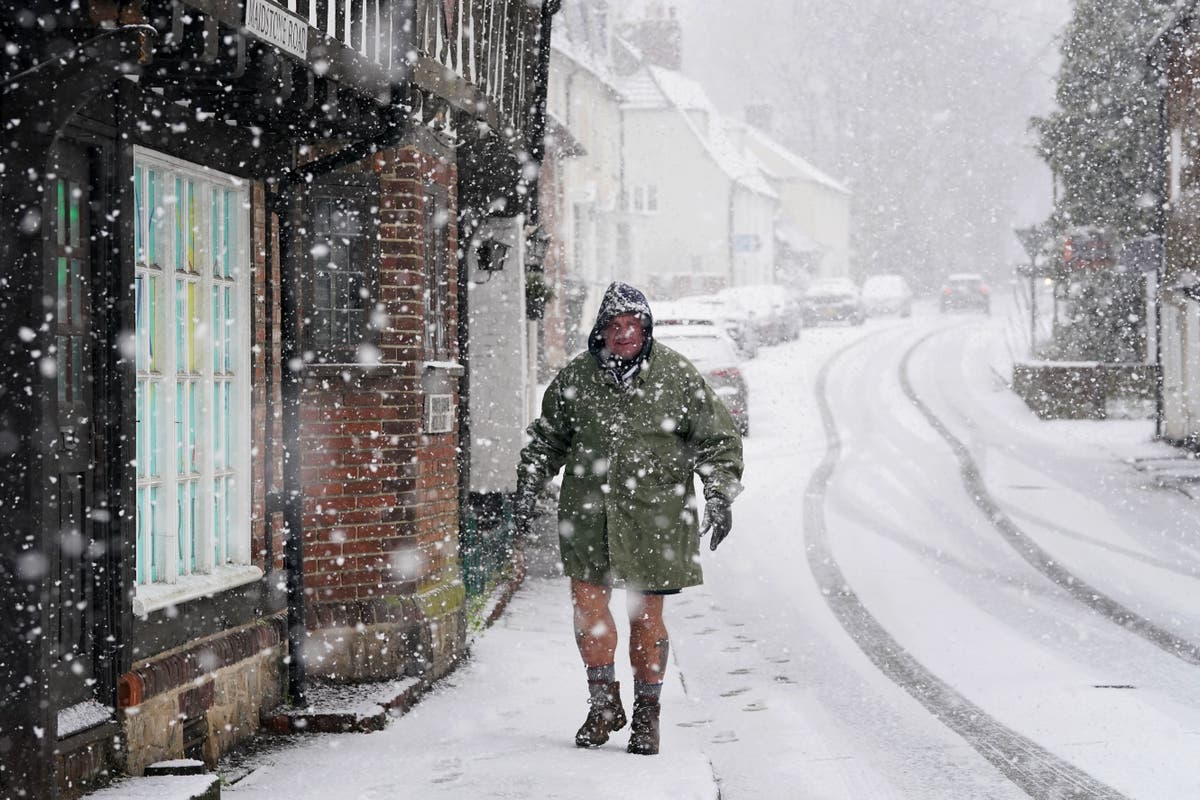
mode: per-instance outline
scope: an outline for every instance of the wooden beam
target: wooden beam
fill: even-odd
[[[212,64],[216,62],[219,54],[220,39],[218,29],[218,20],[210,15],[204,15],[199,22],[199,28],[197,32],[201,39],[198,57],[199,61],[206,64]]]
[[[330,0],[314,0],[314,5],[316,13],[316,28],[320,31],[325,32],[329,24],[329,4]]]
[[[340,40],[346,35],[347,25],[347,16],[345,8],[345,4],[342,0],[338,0],[334,5],[333,26],[327,33],[331,37],[340,45],[344,47]]]
[[[418,56],[417,62],[413,70],[412,80],[420,88],[436,96],[444,98],[456,108],[485,122],[494,129],[501,127],[501,118],[497,104],[488,98],[477,86],[473,85],[429,57],[423,54]]]

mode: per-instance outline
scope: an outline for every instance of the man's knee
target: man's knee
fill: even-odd
[[[628,606],[630,624],[652,626],[661,626],[663,618],[663,596],[638,593],[630,595]]]

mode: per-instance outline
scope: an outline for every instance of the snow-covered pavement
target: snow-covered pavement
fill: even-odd
[[[734,532],[717,553],[703,552],[706,585],[666,600],[673,659],[663,703],[663,753],[652,759],[625,754],[626,730],[598,751],[578,751],[570,740],[585,711],[583,672],[572,642],[566,583],[559,577],[531,577],[499,623],[475,640],[472,659],[411,711],[380,733],[316,736],[258,759],[256,770],[224,791],[231,798],[404,797],[505,798],[928,798],[1121,797],[1166,800],[1200,797],[1200,681],[1193,644],[1200,642],[1200,504],[1147,478],[1137,459],[1178,460],[1181,454],[1153,441],[1150,421],[1040,422],[997,379],[1008,373],[999,320],[919,313],[910,320],[873,320],[864,327],[806,330],[801,341],[770,349],[747,366],[754,434],[746,441],[746,493],[736,502]],[[631,681],[622,646],[617,672],[624,685]],[[1005,536],[1005,523],[1028,540]]]
[[[300,745],[259,757],[257,769],[222,793],[237,800],[294,800],[338,798],[342,800],[395,800],[399,798],[646,798],[654,800],[715,800],[718,791],[699,736],[694,728],[667,725],[663,732],[663,753],[655,758],[626,754],[627,727],[597,751],[576,749],[572,736],[586,713],[584,676],[573,645],[568,589],[564,578],[531,578],[514,598],[503,617],[474,643],[471,659],[404,716],[383,731],[370,734],[315,735]],[[697,716],[676,672],[663,695],[663,714],[673,722]],[[633,685],[627,665],[618,665],[618,677],[626,688]],[[619,591],[613,602],[624,602]]]

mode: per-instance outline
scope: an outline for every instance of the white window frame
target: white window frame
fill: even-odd
[[[649,215],[658,213],[659,207],[657,184],[650,183],[646,184],[639,183],[630,185],[627,195],[627,210],[632,213]]]
[[[140,347],[153,335],[159,360],[153,373],[137,363],[139,386],[157,381],[161,400],[155,440],[149,440],[150,428],[139,423],[137,453],[141,458],[157,447],[159,475],[138,469],[138,489],[157,486],[159,523],[164,531],[157,542],[142,539],[143,523],[138,509],[139,557],[153,560],[153,576],[146,563],[137,571],[134,612],[140,615],[257,580],[263,571],[251,564],[251,347],[251,220],[248,185],[245,180],[140,147],[134,147],[134,181],[142,180],[137,196],[147,205],[150,170],[164,175],[165,197],[154,199],[168,220],[158,234],[167,234],[160,252],[167,252],[169,264],[154,265],[140,252],[135,255],[135,274],[149,291],[149,275],[157,275],[154,326],[135,326]],[[195,564],[180,569],[180,517],[178,507],[177,441],[175,401],[177,366],[175,315],[177,274],[200,287],[192,312],[199,321],[195,331],[197,370],[189,380],[197,385],[198,400],[195,425],[196,448],[194,474],[198,474],[196,530],[184,532],[195,539]],[[213,370],[214,348],[229,347],[232,378],[227,438],[230,443],[225,469],[215,468],[213,389],[218,380]],[[193,273],[176,273],[173,256],[178,239],[178,227],[174,222],[173,190],[176,178],[194,181],[193,260],[201,266]],[[230,192],[237,209],[230,248],[230,278],[213,276],[214,243],[209,241],[213,227],[213,190]],[[232,473],[233,497],[227,497],[229,532],[224,543],[213,541],[215,478]],[[213,337],[213,289],[231,285],[233,328],[222,343]],[[142,248],[148,247],[149,209],[138,209],[135,219]],[[213,552],[223,544],[219,557]]]

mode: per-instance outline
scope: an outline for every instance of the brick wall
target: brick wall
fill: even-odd
[[[184,757],[201,758],[211,765],[223,754],[259,731],[261,713],[281,703],[283,688],[283,658],[287,649],[284,614],[276,614],[134,664],[132,669],[121,676],[118,686],[118,701],[126,749],[119,757],[126,773],[140,776],[147,766],[158,761]],[[195,740],[194,750],[189,750],[185,729],[191,730]]]
[[[424,363],[456,358],[456,171],[452,157],[432,155],[429,148],[410,143],[377,154],[366,164],[379,178],[379,297],[387,321],[379,336],[379,365],[323,365],[310,367],[303,394],[305,570],[310,638],[305,657],[311,675],[337,680],[356,680],[447,669],[462,649],[461,625],[453,620],[463,609],[458,550],[457,426],[449,433],[430,435],[423,431],[425,393],[432,380],[457,401],[457,381]],[[425,351],[426,218],[433,210],[426,207],[426,185],[442,186],[449,205],[445,260],[449,277],[447,319],[449,352],[438,354]],[[448,627],[457,632],[448,642],[439,633]],[[381,606],[398,610],[391,616],[380,612]]]

